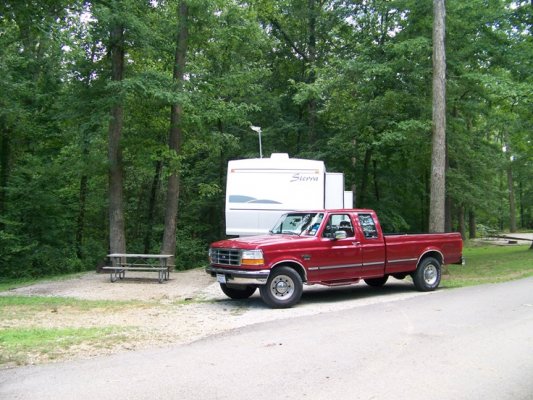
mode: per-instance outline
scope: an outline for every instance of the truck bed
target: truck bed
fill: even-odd
[[[401,271],[411,271],[416,269],[419,259],[429,253],[433,253],[435,257],[440,260],[442,264],[451,264],[460,263],[462,258],[462,239],[460,233],[425,233],[421,234],[385,234],[384,237],[386,252],[386,273],[391,274]],[[418,255],[415,259],[412,255]]]

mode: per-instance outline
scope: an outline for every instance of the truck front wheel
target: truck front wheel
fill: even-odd
[[[297,303],[300,299],[302,294],[303,288],[302,280],[299,274],[293,269],[289,267],[280,267],[275,269],[271,272],[267,281],[266,285],[260,286],[260,294],[263,301],[272,308],[288,308]]]
[[[423,259],[419,265],[416,270],[412,275],[413,282],[417,290],[422,291],[432,291],[436,289],[439,285],[441,280],[441,266],[440,262],[436,259],[432,257],[428,257]]]
[[[221,283],[220,284],[221,289],[225,295],[233,299],[246,299],[250,297],[256,290],[256,286],[228,286],[227,284]]]

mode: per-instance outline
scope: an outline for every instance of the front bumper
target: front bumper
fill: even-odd
[[[214,277],[218,275],[224,275],[226,283],[230,284],[241,285],[262,285],[266,284],[268,278],[271,270],[265,270],[247,271],[216,267],[217,266],[210,266],[206,267],[206,273],[207,273]]]

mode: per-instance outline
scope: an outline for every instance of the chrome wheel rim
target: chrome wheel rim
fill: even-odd
[[[428,264],[424,270],[424,280],[427,285],[432,286],[437,283],[438,277],[438,271],[436,266],[432,264]]]
[[[279,275],[273,279],[270,285],[270,289],[272,294],[275,298],[283,300],[291,297],[294,292],[294,286],[295,288],[294,282],[289,276],[283,275]]]

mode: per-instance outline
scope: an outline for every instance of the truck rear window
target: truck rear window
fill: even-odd
[[[378,238],[378,232],[376,228],[375,222],[370,214],[359,214],[358,216],[360,224],[364,234],[365,238],[369,239],[374,238]]]

